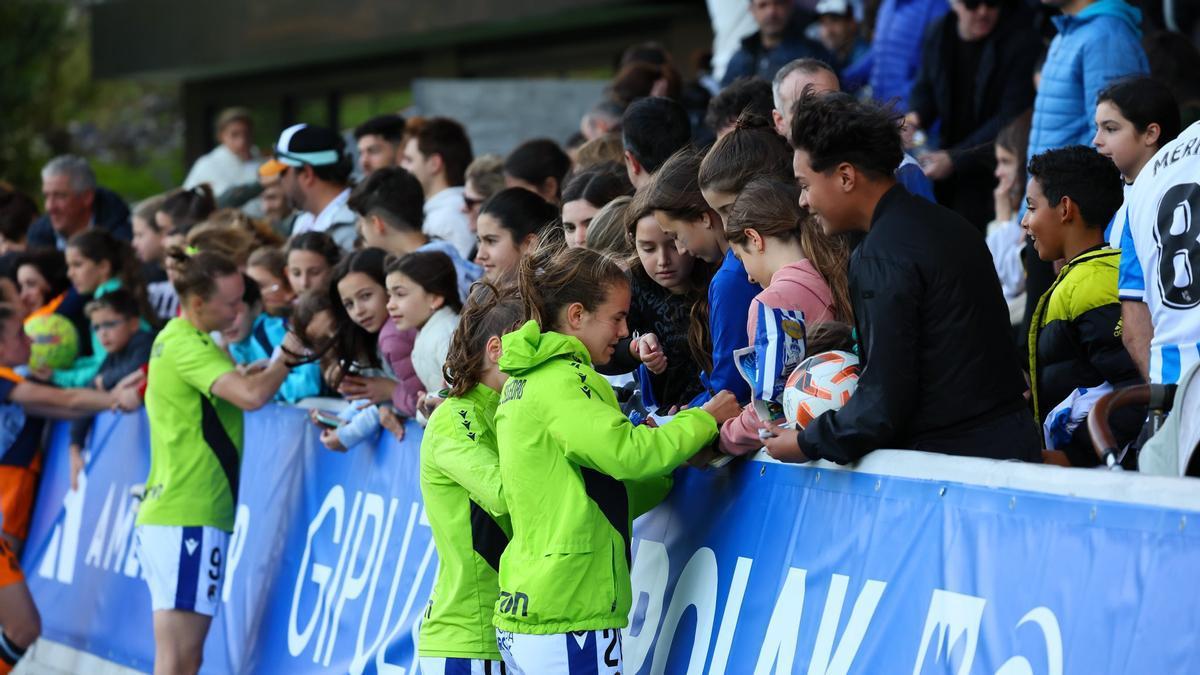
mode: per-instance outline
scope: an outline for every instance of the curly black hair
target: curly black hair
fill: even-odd
[[[1064,197],[1070,198],[1076,205],[1084,222],[1090,227],[1097,229],[1106,227],[1122,203],[1124,198],[1120,172],[1109,158],[1102,156],[1092,148],[1079,145],[1074,145],[1047,151],[1033,157],[1028,164],[1028,175],[1040,185],[1049,203],[1054,206]]]
[[[889,108],[870,102],[860,102],[848,94],[836,92],[818,94],[806,92],[796,103],[791,130],[791,141],[793,148],[805,151],[814,170],[824,172],[844,163],[849,163],[859,171],[882,178],[892,176],[904,157],[900,135],[900,116]]]

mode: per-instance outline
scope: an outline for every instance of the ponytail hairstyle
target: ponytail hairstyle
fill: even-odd
[[[99,228],[90,228],[71,237],[67,244],[67,248],[73,248],[82,256],[96,263],[108,262],[111,270],[111,278],[119,279],[121,287],[134,296],[138,304],[141,318],[152,326],[158,326],[158,318],[149,301],[145,283],[141,274],[141,264],[129,243],[117,239],[107,231]]]
[[[746,229],[755,229],[761,236],[798,242],[805,255],[829,286],[837,319],[844,322],[851,322],[853,314],[847,273],[850,248],[844,236],[828,236],[823,233],[815,218],[799,206],[799,190],[794,183],[767,176],[759,176],[746,185],[732,205],[725,229],[726,238],[732,244],[744,245],[747,240]]]
[[[701,194],[698,177],[702,157],[696,150],[686,147],[668,158],[656,172],[651,175],[650,182],[636,193],[631,211],[639,217],[658,211],[663,212],[672,218],[693,222],[697,221],[707,213],[715,226],[720,220]]]
[[[467,302],[462,310],[460,322],[452,337],[442,371],[443,377],[449,386],[449,395],[453,397],[464,396],[478,385],[483,371],[486,345],[492,336],[501,336],[519,327],[523,316],[523,307],[520,299],[513,288],[502,289],[482,279],[473,285]]]
[[[169,194],[163,202],[159,210],[170,218],[173,230],[166,234],[174,234],[185,235],[192,227],[208,218],[216,209],[216,203],[212,187],[206,182],[190,189],[179,189]]]
[[[733,130],[718,140],[704,156],[699,168],[698,179],[701,188],[708,191],[737,195],[754,177],[766,175],[785,181],[793,180],[793,151],[786,140],[773,129],[764,117],[744,112],[737,120]]]
[[[443,298],[443,306],[451,309],[457,314],[461,313],[463,305],[458,288],[458,276],[456,267],[449,256],[439,251],[416,251],[399,257],[393,256],[388,258],[385,267],[385,274],[399,273],[409,278],[417,284],[426,292]]]
[[[355,251],[339,262],[333,271],[327,295],[330,301],[337,333],[332,346],[342,368],[337,380],[333,385],[336,390],[351,364],[364,368],[379,368],[381,364],[378,349],[378,335],[369,333],[349,317],[337,288],[340,281],[352,273],[361,273],[367,275],[386,291],[384,264],[387,253],[380,248],[367,248]]]
[[[611,288],[621,285],[628,286],[629,282],[621,268],[609,257],[601,253],[581,248],[567,249],[564,237],[543,237],[535,250],[522,258],[518,271],[518,288],[524,308],[524,320],[535,320],[543,332],[559,330],[559,314],[572,303],[579,303],[589,312],[594,311],[604,302]]]
[[[212,297],[216,290],[216,279],[240,274],[237,266],[233,261],[218,253],[205,251],[189,254],[182,249],[176,247],[171,249],[167,254],[175,269],[173,284],[181,303],[194,296],[206,301]]]

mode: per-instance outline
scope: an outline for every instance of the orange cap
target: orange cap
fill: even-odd
[[[289,167],[276,159],[272,158],[260,165],[258,169],[258,174],[261,179],[268,179],[277,177]]]

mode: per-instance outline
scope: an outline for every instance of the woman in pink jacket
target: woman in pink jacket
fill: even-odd
[[[740,416],[724,422],[720,435],[721,451],[735,455],[747,454],[763,446],[758,431],[767,426],[757,410],[767,410],[765,403],[778,398],[787,374],[804,358],[804,329],[826,321],[853,323],[847,274],[849,246],[843,237],[824,235],[816,219],[798,206],[799,190],[793,183],[762,176],[750,182],[732,204],[724,226],[725,235],[750,278],[765,289],[752,300],[747,319],[747,330],[753,357],[742,362],[756,365],[758,375],[752,403],[744,408]],[[759,330],[760,319],[771,323],[776,329]]]

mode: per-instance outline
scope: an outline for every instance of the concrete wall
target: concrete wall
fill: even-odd
[[[595,80],[511,79],[416,79],[413,84],[414,104],[417,114],[425,116],[449,116],[466,125],[476,155],[487,153],[506,154],[518,143],[531,138],[546,137],[563,144],[578,129],[581,117],[602,97],[606,82]]]

